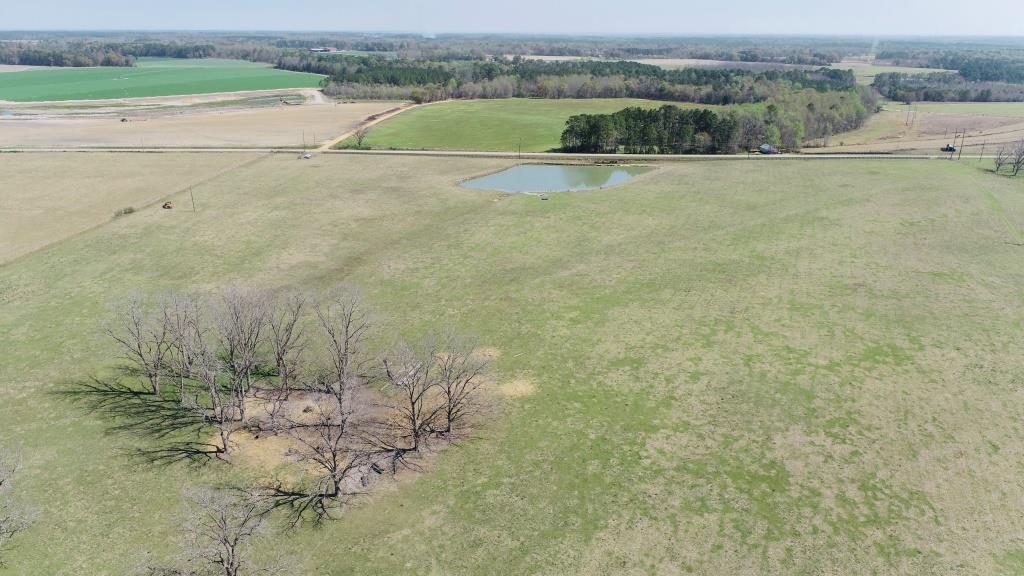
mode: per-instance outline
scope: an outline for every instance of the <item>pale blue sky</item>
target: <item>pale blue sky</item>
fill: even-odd
[[[842,2],[822,0],[630,0],[515,0],[499,2],[475,0],[106,0],[0,0],[0,29],[203,29],[236,30],[348,30],[430,32],[470,32],[668,34],[856,34],[879,35],[1024,35],[1024,9],[1022,0],[846,0]]]

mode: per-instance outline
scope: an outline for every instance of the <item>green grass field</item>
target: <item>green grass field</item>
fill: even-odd
[[[361,502],[341,520],[262,542],[261,555],[288,552],[301,574],[992,574],[1024,571],[1024,441],[1020,367],[1024,338],[1024,181],[994,176],[968,163],[909,161],[721,161],[666,164],[624,186],[602,191],[550,195],[550,200],[464,190],[454,182],[511,164],[504,160],[322,156],[302,163],[289,156],[270,156],[194,188],[200,212],[147,208],[0,267],[0,439],[21,447],[25,465],[16,488],[40,511],[38,523],[17,539],[1,575],[123,574],[149,549],[156,559],[174,555],[180,488],[187,483],[239,483],[261,471],[218,463],[199,468],[146,466],[126,454],[139,440],[107,431],[112,423],[55,393],[109,368],[112,349],[97,329],[112,302],[134,291],[209,290],[235,282],[318,289],[344,281],[360,284],[388,327],[416,331],[446,323],[501,351],[495,367],[499,381],[527,381],[534,393],[506,399],[476,438],[441,454],[433,470]],[[88,170],[96,155],[0,155],[5,171]],[[143,171],[153,155],[124,154],[117,157]]]
[[[1009,117],[1024,118],[1024,102],[915,102],[912,108],[924,113]]]
[[[938,69],[897,66],[876,65],[857,63],[838,63],[831,66],[831,68],[847,70],[853,70],[858,82],[864,85],[871,85],[878,74],[889,73],[920,74],[926,74],[944,72],[949,72],[949,70]]]
[[[455,149],[497,151],[518,151],[521,141],[522,151],[539,152],[560,147],[561,134],[569,117],[576,114],[594,114],[615,112],[630,106],[659,107],[668,103],[658,101],[631,99],[589,99],[579,100],[506,99],[502,100],[477,100],[442,102],[411,110],[382,123],[371,130],[364,144],[377,149]],[[340,144],[349,147],[354,144],[354,138]],[[683,108],[692,105],[673,103]]]
[[[211,59],[163,59],[141,58],[133,68],[113,68],[109,67],[40,69],[0,75],[0,100],[23,102],[107,99],[164,96],[257,90],[318,87],[321,76],[273,69],[269,65],[233,60]]]

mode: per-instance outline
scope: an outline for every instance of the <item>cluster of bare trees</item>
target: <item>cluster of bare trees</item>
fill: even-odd
[[[166,413],[182,415],[183,422],[194,425],[206,439],[152,451],[168,462],[189,457],[229,459],[236,449],[235,435],[245,430],[253,442],[270,435],[288,440],[286,456],[302,473],[301,479],[267,480],[253,489],[224,491],[201,489],[186,493],[186,554],[179,567],[145,567],[142,574],[163,576],[203,574],[206,568],[225,575],[273,573],[245,563],[246,551],[270,511],[284,508],[291,527],[306,519],[325,521],[366,490],[375,476],[396,473],[400,467],[419,467],[411,455],[449,445],[466,434],[483,404],[481,394],[487,362],[465,340],[448,333],[377,350],[370,345],[382,339],[355,289],[339,288],[319,298],[298,292],[276,293],[234,287],[210,298],[178,293],[153,299],[134,297],[121,306],[106,330],[121,352],[123,374],[133,383],[126,389],[104,388],[104,394],[127,391],[132,404],[103,398],[106,408],[131,406],[145,425],[166,421]]]
[[[268,495],[293,507],[296,522],[308,511],[322,519],[345,502],[346,497],[363,492],[374,474],[395,473],[400,466],[415,466],[408,457],[429,447],[449,444],[467,432],[479,407],[487,360],[474,353],[474,347],[455,335],[428,337],[415,343],[403,342],[379,352],[371,349],[370,342],[380,340],[356,290],[340,288],[318,299],[301,293],[270,294],[259,290],[232,287],[213,298],[176,294],[149,301],[136,296],[123,305],[106,331],[121,350],[123,372],[145,389],[134,396],[151,405],[170,405],[190,423],[201,422],[207,438],[171,449],[174,456],[211,456],[226,460],[233,450],[233,437],[243,429],[257,439],[265,434],[288,438],[291,458],[304,464],[301,469],[316,472],[299,485],[279,483],[266,487]]]
[[[0,566],[3,566],[3,553],[13,538],[31,525],[34,516],[28,509],[14,501],[10,494],[11,490],[11,482],[18,468],[18,461],[15,455],[6,451],[0,446]]]
[[[1009,166],[1012,176],[1017,176],[1024,167],[1024,138],[1011,145],[1003,145],[998,149],[994,158],[994,171],[997,173],[1001,172],[1004,167]]]

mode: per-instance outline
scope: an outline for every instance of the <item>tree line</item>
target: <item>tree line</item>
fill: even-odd
[[[610,114],[584,114],[570,117],[561,136],[562,150],[567,152],[647,154],[651,153],[672,154],[734,152],[737,123],[735,115],[729,114],[719,115],[707,109],[681,109],[675,106],[667,105],[657,109],[648,109],[632,107]]]
[[[904,73],[884,73],[876,76],[873,86],[878,92],[890,100],[909,103],[916,101],[951,102],[1017,102],[1024,101],[1024,84],[1014,84],[1002,82],[967,81],[957,73],[908,74]]]
[[[0,64],[31,66],[75,67],[109,66],[114,67],[126,67],[134,65],[134,57],[115,50],[97,46],[83,47],[43,48],[35,45],[9,44],[0,43]]]
[[[578,115],[569,118],[561,138],[562,150],[570,152],[603,153],[659,153],[663,154],[726,153],[754,149],[765,143],[781,149],[798,150],[808,141],[819,141],[825,146],[833,134],[859,128],[869,117],[873,101],[843,97],[838,93],[821,93],[806,91],[778,94],[768,105],[738,107],[722,112],[700,109],[683,109],[669,104],[656,109],[628,108],[612,114]]]

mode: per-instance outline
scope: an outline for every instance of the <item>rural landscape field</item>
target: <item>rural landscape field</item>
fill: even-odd
[[[894,31],[872,17],[799,2],[746,7],[735,34],[689,28],[725,9],[641,2],[663,16],[639,19],[603,2],[544,7],[555,18],[584,10],[617,28],[552,30],[541,20],[507,12],[492,34],[496,5],[464,11],[439,3],[430,16],[405,0],[370,8],[313,2],[302,10],[256,1],[244,14],[218,5],[125,11],[103,0],[88,14],[65,0],[44,0],[32,9],[11,7],[0,45],[0,575],[151,576],[458,575],[1024,575],[1024,68],[1024,32],[1009,23],[974,20],[962,6],[919,20],[894,18],[904,9],[884,6]],[[979,28],[944,36],[943,27],[971,23]],[[992,14],[1008,8],[1002,0],[982,0]]]

